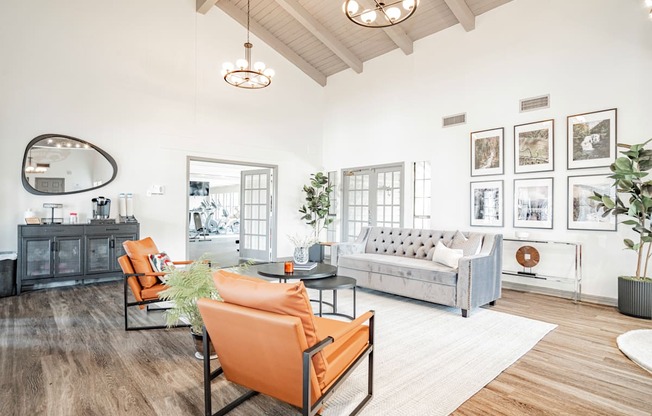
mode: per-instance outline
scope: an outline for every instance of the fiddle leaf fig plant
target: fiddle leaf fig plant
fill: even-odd
[[[328,177],[322,171],[311,175],[310,184],[302,186],[305,194],[305,199],[306,203],[299,208],[299,212],[304,215],[300,218],[313,228],[315,238],[318,240],[321,230],[325,228],[333,222],[333,218],[328,216],[331,203],[330,197],[333,191],[333,186],[328,184]]]
[[[621,223],[632,227],[632,230],[638,234],[638,242],[628,238],[624,239],[625,248],[637,252],[637,259],[635,279],[642,280],[652,280],[648,276],[648,269],[649,261],[652,256],[652,228],[651,224],[652,216],[652,180],[648,176],[652,166],[652,150],[644,148],[652,139],[643,143],[633,145],[621,144],[617,146],[627,149],[620,152],[623,156],[619,157],[610,167],[612,174],[608,177],[613,179],[616,190],[615,200],[607,195],[596,192],[589,198],[598,202],[598,206],[604,210],[603,217],[611,214],[618,215],[624,215],[629,218]],[[627,196],[627,201],[622,200],[619,194]]]

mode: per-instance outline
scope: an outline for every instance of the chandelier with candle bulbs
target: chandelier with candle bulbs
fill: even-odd
[[[368,2],[373,5],[369,8],[361,7],[357,0],[346,0],[343,5],[343,10],[348,19],[357,24],[364,27],[375,28],[381,28],[396,25],[406,20],[414,14],[418,5],[418,0],[388,0],[386,2],[376,0]]]
[[[222,75],[227,83],[236,87],[248,89],[259,89],[264,88],[270,85],[272,78],[275,74],[274,70],[266,67],[264,63],[260,61],[255,62],[252,67],[251,53],[253,46],[249,41],[250,27],[250,2],[247,0],[247,40],[244,44],[245,52],[244,59],[238,59],[234,64],[230,62],[225,62],[222,67]]]

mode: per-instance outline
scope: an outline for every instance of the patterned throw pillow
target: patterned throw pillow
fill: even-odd
[[[484,236],[476,234],[472,234],[467,238],[458,230],[455,234],[449,248],[454,249],[463,249],[464,256],[468,256],[480,253],[483,237]]]
[[[151,265],[154,272],[165,272],[174,269],[174,265],[170,258],[164,251],[160,253],[152,254],[149,255],[149,260]]]

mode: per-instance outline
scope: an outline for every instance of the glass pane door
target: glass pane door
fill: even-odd
[[[82,246],[82,237],[59,238],[56,239],[57,247],[57,252],[55,264],[55,275],[74,275],[82,273],[82,254],[81,250]]]
[[[368,226],[400,227],[402,223],[402,189],[403,185],[402,176],[402,165],[385,167],[374,167],[353,171],[344,171],[343,176],[343,241],[354,241],[363,227]]]
[[[43,277],[48,277],[52,275],[52,271],[51,267],[52,261],[52,256],[50,238],[44,239],[25,240],[24,256],[26,256],[26,277],[31,279]]]
[[[344,227],[343,234],[343,241],[353,241],[361,231],[362,227],[371,225],[370,212],[370,190],[369,192],[371,171],[363,171],[365,172],[345,173],[344,180],[344,203],[345,221],[343,221]]]
[[[241,204],[240,241],[240,257],[265,261],[271,261],[270,242],[271,214],[271,169],[262,169],[241,172]]]
[[[111,263],[109,254],[110,248],[111,236],[105,235],[101,236],[87,237],[87,248],[86,246],[87,254],[86,259],[87,263],[86,268],[87,273],[107,272],[110,271]]]

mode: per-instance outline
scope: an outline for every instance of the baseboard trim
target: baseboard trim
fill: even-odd
[[[534,286],[519,283],[503,281],[502,288],[531,293],[534,293],[557,297],[569,299],[573,299],[575,293],[571,291]],[[580,301],[586,303],[591,303],[609,306],[617,306],[617,299],[608,297],[598,296],[586,294],[582,294]]]

